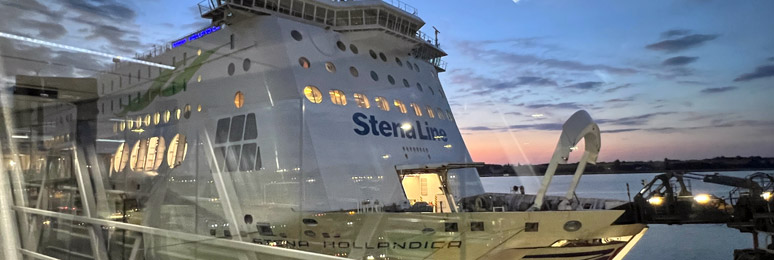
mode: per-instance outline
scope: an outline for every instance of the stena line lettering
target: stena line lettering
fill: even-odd
[[[356,134],[363,136],[368,135],[401,138],[427,140],[442,141],[447,142],[448,140],[446,131],[442,129],[432,127],[425,121],[423,125],[420,121],[415,121],[411,128],[406,130],[400,126],[404,125],[401,123],[382,121],[377,120],[373,115],[368,116],[359,112],[352,115],[353,122],[359,127],[353,129]]]

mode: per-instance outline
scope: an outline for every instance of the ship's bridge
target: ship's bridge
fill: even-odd
[[[415,57],[428,61],[440,72],[446,71],[446,62],[440,58],[447,55],[441,48],[437,38],[432,38],[419,30],[425,23],[418,15],[418,9],[397,0],[269,0],[205,0],[197,4],[202,17],[212,19],[216,23],[227,18],[236,10],[246,11],[260,15],[278,15],[308,23],[312,23],[327,27],[339,32],[366,31],[382,31],[387,34],[406,40],[414,44],[412,53]]]

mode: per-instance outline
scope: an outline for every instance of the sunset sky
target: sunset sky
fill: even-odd
[[[698,159],[719,156],[774,156],[774,29],[774,1],[728,1],[724,0],[640,1],[499,0],[466,1],[406,0],[428,24],[422,30],[432,36],[433,26],[439,29],[441,46],[447,53],[448,70],[440,76],[459,126],[474,160],[495,163],[546,163],[557,141],[561,124],[576,110],[587,109],[603,131],[600,161],[628,160]],[[132,53],[182,36],[206,25],[208,21],[198,18],[197,0],[173,1],[64,0],[55,2],[0,0],[1,29],[107,52]],[[97,61],[87,56],[61,55],[51,52],[50,61],[71,64],[78,68],[92,68]],[[29,54],[42,51],[29,48]]]

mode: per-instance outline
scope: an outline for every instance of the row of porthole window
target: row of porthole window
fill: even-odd
[[[374,59],[380,59],[384,62],[387,62],[388,60],[387,56],[382,52],[377,53],[377,52],[371,49],[369,52],[370,57]],[[412,64],[410,61],[406,60],[405,63],[407,68],[412,71],[421,72],[420,68],[416,63]],[[295,30],[291,30],[291,37],[297,41],[302,41],[303,37],[300,32]],[[343,52],[346,52],[347,48],[347,45],[341,41],[337,41],[336,44],[337,48]],[[350,51],[354,54],[359,54],[359,50],[356,45],[350,43],[349,47]],[[395,57],[395,61],[398,66],[403,67],[404,63],[399,57]]]
[[[409,106],[416,116],[420,117],[424,116],[426,111],[427,116],[431,118],[440,118],[438,119],[453,121],[453,117],[450,110],[444,110],[440,108],[436,108],[436,110],[429,106],[422,107],[421,105],[414,103],[410,103]],[[309,85],[304,88],[304,95],[310,102],[318,104],[324,100],[322,92],[315,86]],[[333,89],[328,92],[332,103],[336,105],[345,106],[347,105],[347,99],[346,95],[342,90]],[[354,93],[353,98],[358,107],[368,109],[371,107],[371,103],[368,97],[364,94]],[[391,107],[390,102],[384,97],[375,97],[374,100],[375,105],[382,111],[390,111]],[[408,113],[408,109],[405,103],[395,98],[392,103],[397,110],[404,114]]]
[[[306,57],[300,57],[299,60],[299,65],[303,68],[307,69],[311,67],[310,62]],[[419,91],[424,92],[425,87],[433,95],[435,95],[435,92],[432,87],[427,86],[423,87],[418,81],[415,85]],[[332,73],[336,73],[336,66],[331,62],[326,62],[324,66],[325,66],[326,70]],[[357,68],[352,65],[349,69],[350,73],[353,77],[359,77],[359,72]],[[371,70],[370,75],[373,81],[378,82],[379,80],[379,76],[377,72]],[[391,75],[387,75],[387,80],[391,85],[395,85],[397,80]],[[411,86],[407,79],[403,78],[402,82],[405,88],[410,88]],[[441,96],[445,98],[445,94],[442,89],[439,88],[438,90]]]
[[[179,120],[182,118],[188,119],[191,115],[192,111],[191,105],[186,105],[183,109],[179,108],[172,110],[167,110],[163,112],[157,112],[153,114],[139,115],[134,118],[128,118],[120,122],[113,123],[113,129],[114,133],[135,129],[139,129],[143,127],[148,127],[152,125],[158,125],[162,123],[168,123],[173,120]],[[202,106],[198,104],[197,109],[198,113],[202,111]]]
[[[114,172],[120,172],[124,170],[127,164],[132,171],[157,171],[162,164],[165,152],[168,166],[174,168],[181,165],[185,158],[187,153],[188,144],[185,135],[178,134],[173,137],[167,148],[164,137],[152,137],[136,141],[131,150],[129,152],[126,143],[122,143],[117,149],[111,160],[111,170]]]

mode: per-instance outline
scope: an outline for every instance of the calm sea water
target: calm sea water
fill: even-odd
[[[733,259],[733,249],[752,248],[752,235],[748,233],[742,233],[735,229],[728,228],[724,225],[651,225],[649,230],[625,259],[629,260],[652,259],[669,259],[724,260]],[[631,196],[636,194],[642,186],[642,180],[648,182],[659,173],[644,173],[642,174],[595,175],[584,175],[581,180],[576,193],[579,197],[589,197],[628,200],[626,184],[630,184]],[[527,194],[535,194],[539,188],[542,177],[534,176],[520,176],[516,177],[486,177],[481,179],[486,192],[500,192],[507,193],[516,185],[524,185]],[[694,194],[705,193],[727,198],[731,187],[705,183],[698,181],[690,181]],[[573,176],[555,176],[548,191],[548,195],[565,195]],[[744,177],[755,171],[745,171],[743,172],[719,172],[725,175]],[[767,173],[774,173],[770,171],[763,171]],[[760,241],[764,241],[762,236]]]

